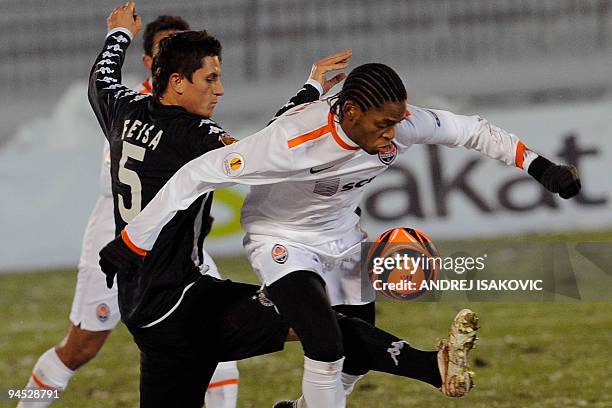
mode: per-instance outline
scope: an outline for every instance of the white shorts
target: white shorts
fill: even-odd
[[[113,330],[120,320],[120,314],[118,305],[116,280],[112,288],[108,289],[106,285],[106,278],[99,266],[99,251],[115,237],[115,226],[112,197],[100,195],[89,219],[84,235],[78,269],[76,289],[69,318],[72,323],[84,330],[93,331]],[[208,253],[204,252],[203,262],[210,267],[206,273],[215,277],[219,277],[217,266]]]
[[[71,322],[82,329],[92,331],[98,331],[111,330],[116,326],[120,319],[117,297],[117,287],[116,282],[111,289],[107,289],[105,277],[99,266],[99,251],[115,237],[115,226],[113,208],[113,197],[100,195],[89,219],[84,235],[82,244],[81,255],[78,266],[77,283],[70,316]]]
[[[365,238],[365,234],[359,229],[355,229],[338,240],[314,246],[310,246],[267,235],[246,234],[243,244],[252,267],[263,284],[268,285],[293,271],[302,270],[308,270],[317,273],[324,279],[329,298],[332,305],[360,305],[375,301],[375,294],[372,285],[362,283],[360,262],[361,258],[361,243]]]

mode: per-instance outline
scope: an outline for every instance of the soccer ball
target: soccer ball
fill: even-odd
[[[367,258],[367,270],[375,289],[388,297],[399,300],[412,300],[418,298],[426,292],[422,287],[422,282],[434,280],[438,278],[440,263],[433,260],[440,259],[438,250],[430,238],[422,232],[413,228],[399,227],[387,231],[376,238],[369,248]]]

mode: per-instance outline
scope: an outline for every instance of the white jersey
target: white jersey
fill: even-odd
[[[171,220],[176,212],[185,209],[199,196],[215,189],[240,184],[253,186],[242,209],[242,224],[247,233],[278,237],[308,245],[314,245],[338,239],[357,226],[359,218],[355,211],[362,198],[364,187],[393,163],[399,155],[415,144],[439,144],[452,147],[461,146],[478,151],[505,164],[526,169],[537,155],[528,150],[516,136],[497,127],[477,116],[463,116],[444,111],[408,106],[405,119],[396,126],[396,136],[392,148],[374,155],[368,154],[351,141],[338,124],[326,101],[319,101],[297,107],[289,111],[263,130],[234,144],[210,152],[188,163],[175,174],[146,207],[125,229],[132,244],[144,250],[151,249],[163,226]]]

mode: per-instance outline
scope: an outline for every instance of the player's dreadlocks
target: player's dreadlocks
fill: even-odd
[[[368,63],[357,67],[350,72],[344,83],[341,91],[330,99],[332,102],[331,108],[338,116],[338,120],[341,121],[343,116],[343,107],[346,102],[350,100],[357,104],[363,112],[373,107],[379,108],[386,102],[397,102],[407,100],[407,93],[404,85],[400,77],[393,69],[386,65],[379,63]]]
[[[221,44],[216,38],[210,35],[204,30],[200,31],[179,31],[161,40],[159,44],[159,51],[153,60],[152,68],[153,82],[153,95],[156,99],[160,98],[167,88],[169,78],[174,72],[182,75],[191,82],[192,78],[194,72],[202,67],[202,61],[204,57],[211,56],[218,56],[221,61]]]
[[[147,25],[144,32],[143,39],[143,46],[145,55],[153,56],[153,48],[154,38],[157,33],[170,30],[179,31],[189,30],[190,26],[183,18],[179,16],[161,15]]]

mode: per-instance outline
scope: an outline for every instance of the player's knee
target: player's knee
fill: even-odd
[[[339,305],[333,306],[334,310],[348,317],[355,317],[360,319],[372,325],[375,325],[375,316],[376,312],[375,307],[375,302],[371,302],[366,304],[360,305]]]
[[[322,339],[312,344],[307,345],[303,343],[304,355],[312,360],[328,362],[333,362],[338,360],[344,356],[344,347],[342,341],[342,337],[341,335],[333,338]]]

